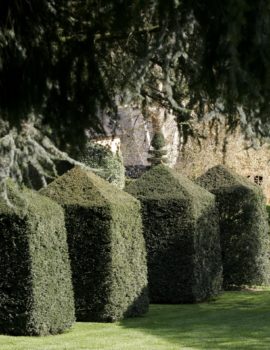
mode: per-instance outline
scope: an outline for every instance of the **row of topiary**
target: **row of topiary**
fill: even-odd
[[[260,187],[223,166],[216,166],[195,181],[198,185],[163,165],[158,165],[128,185],[126,190],[139,199],[142,205],[142,213],[148,257],[150,300],[156,302],[189,302],[200,301],[217,294],[221,288],[223,276],[223,288],[228,289],[269,283],[270,272],[269,255],[269,229],[264,197]]]
[[[140,315],[147,311],[148,304],[146,253],[142,230],[139,202],[128,194],[118,189],[92,173],[76,167],[57,179],[39,194],[27,189],[19,190],[13,183],[8,184],[9,199],[15,207],[11,207],[2,199],[0,206],[0,229],[1,235],[0,258],[0,332],[19,335],[42,335],[59,333],[71,326],[75,319],[82,321],[115,321],[124,317]]]
[[[198,183],[215,193],[220,211],[219,215],[214,195],[163,165],[159,165],[152,168],[139,179],[128,186],[126,190],[140,200],[142,209],[142,221],[139,202],[132,196],[118,189],[92,173],[76,167],[57,179],[39,194],[25,189],[21,191],[9,183],[9,197],[15,208],[11,208],[2,200],[0,207],[0,228],[2,244],[0,248],[0,331],[13,334],[41,335],[61,332],[72,324],[75,318],[81,321],[113,321],[129,316],[141,315],[147,311],[148,304],[145,238],[148,257],[150,300],[154,302],[169,303],[196,302],[206,300],[218,294],[222,287],[222,265],[224,270],[224,287],[228,287],[246,284],[262,284],[268,277],[268,231],[262,194],[258,188],[222,167],[215,168],[199,179]],[[142,233],[143,224],[144,239]]]
[[[188,179],[178,174],[167,166],[158,165],[152,168],[136,181],[128,185],[126,190],[140,200],[142,207],[142,214],[148,259],[150,301],[158,303],[181,303],[202,301],[218,294],[222,286],[222,269],[220,248],[218,215],[215,203],[215,198],[212,194]]]

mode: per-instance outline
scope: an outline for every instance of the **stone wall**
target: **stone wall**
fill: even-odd
[[[255,148],[251,146],[251,142],[246,140],[239,130],[233,133],[228,132],[223,122],[206,122],[197,124],[198,133],[201,135],[200,142],[191,137],[185,145],[181,142],[181,138],[178,131],[174,116],[168,113],[163,109],[153,108],[151,112],[157,116],[162,126],[161,128],[166,139],[169,165],[192,179],[199,176],[213,166],[220,164],[224,164],[233,169],[238,173],[261,185],[269,204],[270,202],[270,176],[269,172],[270,160],[270,145],[259,146]],[[119,117],[120,116],[117,142],[119,147],[119,138],[121,143],[121,149],[125,166],[148,166],[147,158],[154,127],[153,118],[145,119],[139,109],[128,107],[124,107],[120,109]]]
[[[110,149],[113,154],[119,154],[117,153],[121,152],[121,141],[119,136],[113,136],[115,137],[110,136],[100,137],[94,139],[94,143],[99,144],[106,148]]]
[[[138,109],[132,108],[122,108],[120,111],[120,127],[118,133],[121,140],[121,148],[125,165],[129,166],[140,165],[149,166],[147,159],[149,157],[148,152],[153,134],[153,120],[149,117],[147,120]],[[174,116],[170,114],[165,115],[164,109],[153,109],[152,112],[159,116],[159,117],[162,122],[162,128],[167,144],[168,157],[169,165],[173,167],[176,163],[178,158],[180,140]]]
[[[245,139],[239,129],[233,133],[228,133],[223,123],[215,123],[211,129],[208,123],[204,123],[198,128],[204,138],[200,140],[200,144],[193,139],[189,139],[186,145],[182,146],[181,152],[179,152],[179,157],[175,168],[185,175],[191,178],[195,178],[201,175],[211,167],[219,164],[223,164],[233,169],[239,174],[248,178],[262,187],[268,203],[270,202],[270,175],[269,171],[270,151],[270,145],[264,144],[263,146],[251,147],[251,142]]]

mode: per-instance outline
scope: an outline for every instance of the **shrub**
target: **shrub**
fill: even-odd
[[[123,159],[119,150],[115,155],[111,150],[104,146],[96,143],[88,142],[84,151],[78,158],[78,160],[90,167],[97,170],[97,174],[104,179],[121,189],[123,189],[125,185],[125,168],[123,164]]]
[[[159,132],[155,132],[151,142],[151,147],[153,148],[148,151],[150,158],[147,158],[148,161],[152,166],[155,165],[166,163],[168,162],[166,155],[167,155],[167,150],[163,148],[166,146],[165,139],[163,134],[160,130]]]
[[[166,145],[165,139],[163,133],[161,132],[155,132],[151,142],[152,147],[157,150],[163,149]]]
[[[214,196],[207,191],[201,188],[186,178],[177,174],[172,170],[163,165],[158,165],[142,175],[139,179],[127,186],[127,190],[141,201],[145,237],[148,255],[149,286],[151,302],[160,303],[171,303],[194,302],[202,301],[218,294],[222,283],[222,274],[220,250],[218,220]]]
[[[11,182],[8,186],[9,197],[14,204],[14,208],[9,207],[2,199],[0,203],[0,234],[1,238],[0,253],[0,332],[17,335],[42,335],[59,333],[70,327],[75,320],[74,311],[74,302],[71,278],[70,262],[68,256],[66,237],[66,232],[64,224],[64,214],[62,208],[51,200],[27,189],[19,191]]]
[[[253,184],[245,178],[240,176],[224,166],[219,165],[210,169],[195,181],[216,195],[218,205],[220,213],[221,246],[222,250],[224,277],[224,288],[229,289],[233,287],[240,287],[244,285],[259,285],[268,283],[269,275],[269,262],[268,258],[269,242],[269,230],[267,220],[267,213],[265,207],[265,200],[261,188],[257,185]]]
[[[126,171],[126,182],[128,178],[129,179],[136,179],[140,177],[145,171],[149,170],[149,166],[143,165],[130,165],[125,167]]]
[[[147,284],[147,273],[145,243],[143,237],[139,202],[134,198],[124,192],[119,190],[91,172],[76,167],[53,182],[41,192],[53,198],[64,207],[68,234],[68,241],[72,267],[76,312],[77,319],[81,321],[115,321],[124,317],[140,315],[146,312],[148,307]]]

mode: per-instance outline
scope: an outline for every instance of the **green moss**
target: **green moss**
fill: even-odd
[[[135,316],[145,313],[148,307],[146,253],[143,236],[139,202],[133,197],[111,185],[91,172],[76,167],[53,182],[42,192],[55,200],[63,206],[65,211],[69,248],[71,259],[75,295],[76,315],[79,321],[115,321],[127,316]]]
[[[49,199],[27,189],[18,190],[15,185],[9,183],[8,188],[9,198],[15,206],[11,208],[2,200],[0,204],[0,232],[1,237],[0,256],[0,332],[19,335],[42,335],[59,333],[70,327],[75,320],[73,292],[72,288],[70,264],[68,256],[63,210],[60,206]]]
[[[121,153],[119,151],[115,154],[112,153],[110,149],[99,144],[89,142],[86,146],[85,150],[77,159],[91,168],[97,169],[97,174],[104,179],[121,189],[125,187],[125,170]]]
[[[269,246],[269,231],[265,206],[265,200],[261,188],[227,168],[221,165],[210,169],[195,181],[216,195],[220,213],[221,246],[222,250],[224,275],[224,287],[227,289],[237,286],[248,285],[259,285],[268,283],[270,269],[268,256]]]
[[[222,280],[221,262],[219,238],[218,217],[216,209],[214,196],[188,179],[178,174],[164,165],[160,165],[150,169],[136,181],[128,185],[126,190],[141,201],[144,227],[144,233],[146,241],[148,256],[150,298],[152,302],[171,303],[203,301],[215,295],[220,291]]]

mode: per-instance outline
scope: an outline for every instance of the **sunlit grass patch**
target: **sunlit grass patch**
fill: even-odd
[[[270,350],[270,288],[264,288],[241,291],[227,292],[215,300],[208,303],[177,305],[151,305],[149,313],[143,317],[128,319],[114,324],[96,323],[76,323],[72,330],[61,335],[35,338],[0,336],[0,350],[7,350],[198,350],[202,349],[217,350],[229,349],[258,350]]]

